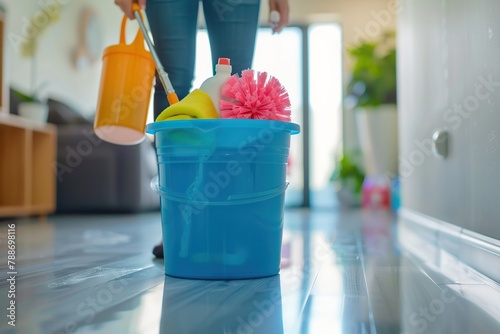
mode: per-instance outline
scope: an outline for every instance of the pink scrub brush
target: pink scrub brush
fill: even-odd
[[[262,119],[284,121],[290,121],[291,108],[288,93],[279,81],[279,80],[265,72],[258,72],[251,70],[243,70],[241,78],[236,74],[227,79],[222,88],[220,105],[221,117],[228,118]]]

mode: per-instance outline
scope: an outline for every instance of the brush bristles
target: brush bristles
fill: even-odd
[[[230,77],[224,84],[221,91],[221,100],[220,104],[221,116],[225,118],[264,119],[269,120],[290,121],[291,107],[288,93],[279,80],[265,72],[258,72],[251,70],[243,70],[241,78],[236,74]]]

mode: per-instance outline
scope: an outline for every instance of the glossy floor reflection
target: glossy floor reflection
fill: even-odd
[[[16,221],[17,252],[16,303],[16,328],[8,326],[4,314],[0,327],[0,333],[154,333],[263,334],[300,333],[500,333],[500,286],[458,262],[451,255],[427,256],[423,244],[418,244],[408,231],[399,231],[396,217],[386,212],[288,210],[285,216],[282,270],[279,276],[250,280],[215,281],[187,280],[163,276],[163,261],[154,260],[150,254],[151,248],[161,238],[160,214],[112,216],[56,216],[44,221]],[[5,277],[8,268],[2,267],[0,284],[1,308],[6,311],[9,286]],[[7,220],[0,225],[2,263],[6,263]]]

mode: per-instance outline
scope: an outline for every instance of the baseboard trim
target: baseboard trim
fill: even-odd
[[[494,281],[495,283],[500,284],[500,241],[437,219],[408,209],[401,209],[398,214],[399,228],[400,235],[405,242],[404,248],[408,249],[417,256],[427,261],[440,258],[440,252],[444,251],[478,272]]]

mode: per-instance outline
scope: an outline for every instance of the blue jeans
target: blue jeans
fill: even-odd
[[[157,53],[166,71],[179,98],[183,98],[191,91],[194,72],[196,51],[197,22],[199,2],[202,2],[210,42],[213,70],[219,57],[230,57],[233,73],[238,73],[252,66],[258,22],[260,0],[148,0],[146,10]],[[154,102],[154,109],[155,119],[168,105],[165,92],[158,78],[155,85]]]

